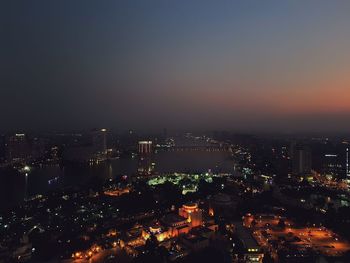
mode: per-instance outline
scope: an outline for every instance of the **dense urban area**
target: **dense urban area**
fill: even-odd
[[[158,134],[140,134],[131,130],[120,134],[106,129],[96,129],[88,132],[27,134],[23,133],[5,133],[1,138],[0,158],[1,192],[7,195],[6,188],[16,189],[18,195],[23,190],[23,198],[12,200],[7,196],[2,196],[0,218],[0,262],[210,262],[350,262],[350,210],[349,206],[350,198],[349,138],[338,136],[331,137],[304,135],[249,135],[220,131],[201,133],[168,133],[166,129]],[[194,156],[220,154],[229,165],[225,168],[220,167],[220,161],[210,169],[204,161],[191,170],[178,168],[160,171],[157,157],[165,153],[173,161],[183,155],[192,163]],[[36,181],[30,181],[39,170],[48,168],[63,171],[72,169],[79,175],[74,184],[65,181],[68,175],[45,177],[45,186],[31,190]],[[108,176],[100,176],[98,171],[91,175],[85,171],[102,167],[110,167],[111,163],[131,160],[136,164],[127,172],[108,170]]]
[[[350,263],[350,1],[310,0],[102,0],[0,0],[0,263]]]

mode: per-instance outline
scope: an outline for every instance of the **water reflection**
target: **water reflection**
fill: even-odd
[[[0,202],[0,208],[22,201],[26,198],[52,190],[68,186],[83,185],[87,183],[94,177],[99,177],[105,180],[111,179],[119,175],[125,175],[132,176],[137,174],[140,169],[152,173],[172,173],[176,172],[189,173],[202,173],[210,170],[214,173],[229,173],[233,172],[234,166],[227,153],[223,152],[213,152],[199,151],[197,152],[160,152],[154,155],[149,159],[141,161],[137,158],[121,159],[117,159],[106,162],[96,166],[65,166],[67,167],[54,166],[39,168],[34,168],[27,176],[23,174],[17,174],[13,172],[6,174],[0,175],[0,191],[3,195]]]
[[[28,173],[25,173],[25,177],[24,175],[25,181],[25,186],[24,195],[24,199],[28,199],[28,175],[29,177]]]

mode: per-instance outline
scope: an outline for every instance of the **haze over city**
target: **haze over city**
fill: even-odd
[[[151,130],[156,128],[223,129],[252,132],[256,131],[299,132],[347,131],[350,127],[350,95],[349,88],[350,51],[350,3],[346,1],[202,1],[4,1],[1,6],[0,16],[2,21],[0,103],[1,129],[51,129],[80,129],[105,126],[113,128],[125,127]]]
[[[3,0],[0,7],[0,263],[322,263],[350,263],[350,1],[308,0],[114,0],[31,0]]]

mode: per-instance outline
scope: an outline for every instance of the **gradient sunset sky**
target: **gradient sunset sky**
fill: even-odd
[[[308,131],[350,131],[350,1],[309,0],[301,1],[248,1],[165,0],[91,1],[22,1],[6,0],[0,6],[1,35],[0,50],[0,116],[2,129],[70,129],[99,127],[153,129],[166,127],[172,129],[229,129],[243,131],[272,131],[285,132]]]

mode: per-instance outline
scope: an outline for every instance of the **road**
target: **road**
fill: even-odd
[[[98,253],[94,254],[90,259],[68,259],[60,262],[65,263],[103,263],[108,257],[112,255],[116,257],[117,260],[118,258],[118,263],[124,263],[129,262],[125,257],[124,252],[122,256],[121,253],[122,251],[120,247],[115,247],[117,248],[107,249],[103,250]]]

